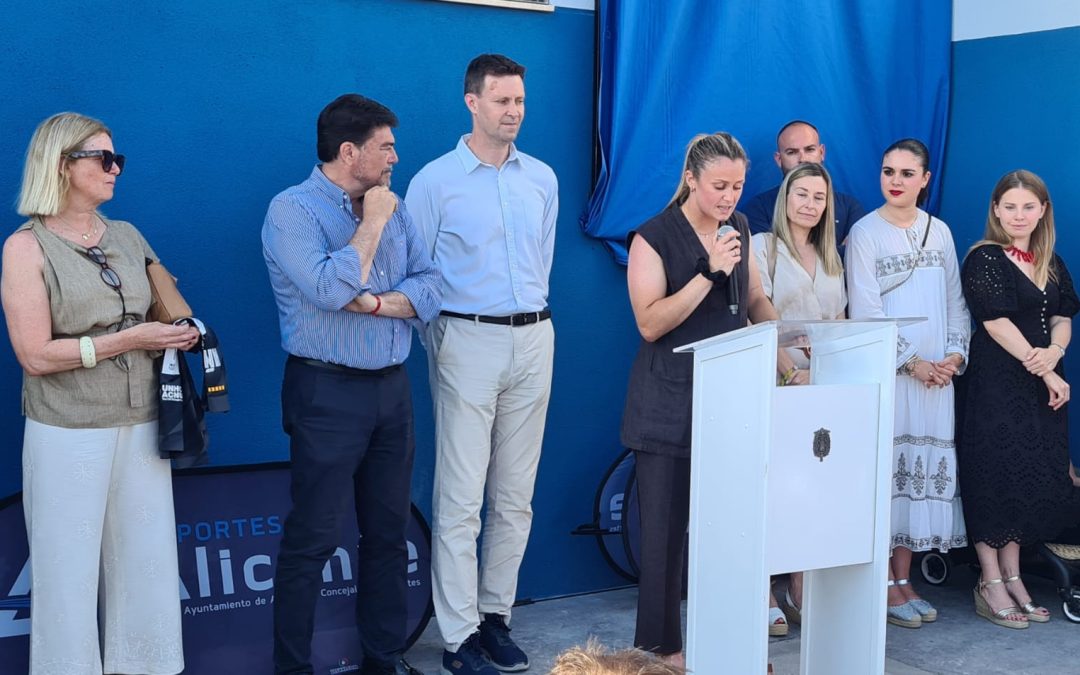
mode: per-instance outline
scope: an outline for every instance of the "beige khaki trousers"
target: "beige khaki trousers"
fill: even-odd
[[[551,387],[554,334],[551,320],[514,327],[440,316],[429,324],[427,332],[429,371],[436,422],[436,457],[433,499],[433,597],[438,624],[447,650],[454,651],[478,628],[481,614],[499,614],[508,618],[516,596],[518,574],[532,522],[532,500]],[[487,497],[482,547],[478,562],[477,542],[481,529],[481,507]]]

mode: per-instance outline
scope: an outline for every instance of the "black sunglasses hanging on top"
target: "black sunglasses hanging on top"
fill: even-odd
[[[107,257],[102,249],[97,246],[93,246],[86,249],[86,256],[93,262],[101,267],[100,273],[100,277],[105,284],[117,292],[120,298],[122,306],[122,313],[120,321],[117,324],[116,330],[118,333],[123,324],[123,320],[127,316],[126,305],[122,291],[122,284],[120,278],[116,272],[108,263]]]

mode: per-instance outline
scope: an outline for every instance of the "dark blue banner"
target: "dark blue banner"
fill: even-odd
[[[618,573],[629,581],[636,582],[639,574],[640,524],[637,501],[636,468],[635,457],[632,450],[624,450],[609,468],[601,480],[594,500],[593,513],[594,521],[579,526],[571,533],[577,535],[591,535],[596,537],[604,560]]]
[[[204,675],[271,672],[273,580],[277,551],[289,505],[289,471],[285,464],[235,469],[209,469],[178,473],[174,480],[186,672]],[[345,517],[339,547],[324,568],[313,643],[315,673],[335,675],[358,672],[362,654],[355,625],[357,550],[358,533],[354,519]],[[15,496],[0,512],[0,655],[6,672],[27,672],[30,598],[29,564],[21,501]],[[430,579],[430,531],[415,507],[408,534],[409,631],[411,644],[423,630],[432,614]]]

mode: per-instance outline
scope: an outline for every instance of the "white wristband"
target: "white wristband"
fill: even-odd
[[[1066,351],[1064,347],[1056,343],[1051,342],[1049,346],[1056,347],[1060,352],[1061,357],[1065,357],[1065,351]]]
[[[81,359],[83,367],[88,369],[93,368],[97,365],[96,350],[92,339],[88,336],[82,336],[79,340],[80,351]]]

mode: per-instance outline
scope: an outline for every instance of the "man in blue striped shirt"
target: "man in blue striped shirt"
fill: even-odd
[[[465,76],[465,103],[472,116],[472,133],[462,137],[454,150],[428,164],[413,179],[405,197],[443,274],[442,314],[429,325],[426,343],[437,433],[433,505],[433,593],[438,623],[444,641],[443,672],[449,675],[486,675],[529,668],[528,656],[510,639],[508,625],[532,518],[531,502],[544,431],[551,382],[554,339],[547,302],[558,206],[556,175],[546,164],[516,149],[514,143],[524,115],[524,68],[505,56],[484,54],[470,62]],[[477,543],[485,492],[488,504],[478,576]]]
[[[407,374],[402,365],[410,350],[412,325],[429,321],[440,311],[441,280],[417,227],[389,186],[396,155],[392,130],[398,119],[387,107],[355,94],[346,94],[331,102],[318,117],[317,150],[320,161],[306,181],[277,195],[270,204],[262,231],[263,251],[278,308],[283,349],[289,354],[282,387],[283,428],[290,435],[292,512],[287,516],[275,574],[274,659],[276,674],[312,673],[311,650],[314,614],[324,564],[337,547],[341,521],[352,496],[360,533],[357,591],[357,620],[364,652],[363,675],[419,675],[401,658],[405,647],[407,563],[406,527],[410,511],[410,488],[414,449],[412,404]]]

